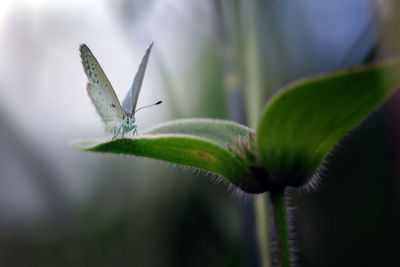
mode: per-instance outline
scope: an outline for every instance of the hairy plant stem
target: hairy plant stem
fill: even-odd
[[[291,261],[289,233],[287,218],[287,212],[285,194],[284,188],[280,190],[274,191],[269,194],[272,207],[273,224],[275,233],[276,241],[277,259],[277,263],[279,267],[291,267]]]

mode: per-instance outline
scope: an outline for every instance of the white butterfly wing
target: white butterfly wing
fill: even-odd
[[[89,81],[87,85],[87,91],[97,111],[106,125],[106,131],[113,133],[120,127],[121,121],[123,118],[123,111],[116,95],[110,83],[100,65],[92,53],[86,45],[82,44],[80,47],[82,62],[84,69]]]
[[[147,65],[153,44],[153,42],[152,42],[147,49],[145,54],[140,65],[136,74],[131,88],[122,103],[122,108],[125,115],[131,115],[135,112],[138,99],[139,95],[142,85]]]

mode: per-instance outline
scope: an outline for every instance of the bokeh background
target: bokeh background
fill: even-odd
[[[139,107],[162,99],[164,104],[140,112],[137,116],[139,132],[164,121],[176,118],[203,117],[231,119],[255,128],[262,107],[271,95],[289,82],[305,76],[396,56],[400,47],[400,6],[398,0],[339,0],[331,1],[309,0],[294,1],[286,0],[245,1],[126,0],[0,0],[0,266],[259,266],[253,215],[254,198],[238,199],[229,193],[225,185],[214,183],[209,177],[153,160],[133,157],[87,153],[75,149],[69,145],[73,139],[105,136],[102,123],[85,91],[86,78],[81,65],[78,49],[81,43],[86,43],[96,56],[121,99],[129,88],[144,52],[151,40],[155,42],[139,101]],[[399,95],[394,95],[387,103],[344,138],[331,156],[318,189],[311,192],[292,189],[289,193],[293,209],[296,256],[299,266],[397,266],[400,244],[400,154]]]

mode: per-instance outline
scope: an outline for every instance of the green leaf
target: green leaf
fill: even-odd
[[[288,86],[273,97],[267,104],[263,112],[258,126],[257,139],[262,164],[269,174],[272,182],[278,185],[302,186],[313,176],[327,154],[344,135],[381,104],[394,90],[400,84],[400,61],[392,61],[365,67],[360,67],[301,80]]]
[[[180,119],[161,124],[150,130],[145,133],[148,134],[182,134],[196,136],[202,138],[208,139],[216,143],[225,148],[227,144],[234,145],[236,139],[240,136],[247,136],[248,132],[253,130],[245,126],[229,121],[224,120],[208,119]]]
[[[188,119],[184,120],[178,120],[163,124],[147,132],[143,135],[138,137],[116,139],[103,142],[96,140],[77,141],[73,145],[80,149],[88,151],[126,154],[152,158],[193,167],[208,171],[223,177],[228,181],[248,192],[254,192],[263,188],[255,179],[255,184],[251,184],[252,177],[247,167],[238,160],[227,148],[227,144],[233,145],[236,139],[240,136],[245,136],[252,130],[244,126],[228,121],[205,119]]]

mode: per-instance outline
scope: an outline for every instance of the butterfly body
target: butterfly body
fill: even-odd
[[[124,137],[125,133],[133,131],[133,134],[137,134],[137,127],[135,124],[135,113],[140,109],[136,109],[138,99],[148,61],[153,43],[151,43],[146,52],[139,67],[134,79],[133,84],[127,95],[121,105],[109,81],[100,65],[88,47],[84,44],[80,45],[80,50],[82,62],[87,78],[88,76],[87,91],[89,96],[97,111],[105,124],[106,131],[114,134],[114,138],[118,136]],[[155,104],[159,104],[162,102],[160,101]]]
[[[113,132],[115,137],[120,135],[123,137],[125,133],[132,131],[133,131],[133,134],[137,133],[137,127],[135,124],[135,118],[132,114],[131,116],[127,116],[121,121],[121,125],[117,132]]]

